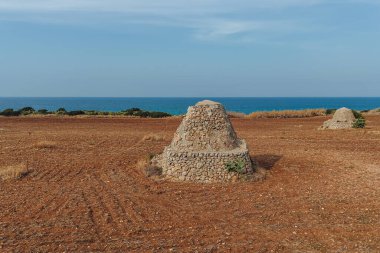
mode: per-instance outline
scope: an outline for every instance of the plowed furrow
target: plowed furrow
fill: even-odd
[[[80,175],[81,175],[84,169],[82,166],[81,168],[80,168],[77,170],[73,170],[68,176],[68,178],[75,178]]]
[[[117,197],[119,204],[122,201],[128,205],[123,209],[130,210],[129,214],[134,213],[138,215],[140,222],[146,221],[150,219],[153,221],[158,218],[167,220],[179,218],[182,216],[182,210],[180,205],[173,199],[163,195],[156,195],[150,191],[144,190],[144,184],[134,186],[132,183],[126,183],[127,179],[134,178],[129,176],[129,172],[134,170],[128,170],[128,172],[123,173],[120,171],[114,173],[113,177],[117,176],[120,179],[116,181],[112,181],[111,177],[107,174],[106,182],[111,180],[114,187],[110,188],[104,180],[99,179],[100,182],[107,186],[108,191],[113,191],[112,195]],[[137,183],[135,179],[133,183]]]
[[[94,177],[93,180],[95,180],[100,187],[103,195],[105,195],[109,209],[112,213],[115,221],[119,226],[123,223],[122,227],[125,227],[125,221],[129,223],[140,223],[144,221],[143,217],[134,209],[137,207],[136,202],[134,202],[130,199],[126,198],[123,200],[123,194],[117,193],[112,189],[102,180],[98,177]]]
[[[42,180],[46,181],[44,180],[49,177],[54,173],[56,173],[56,170],[54,169],[44,169],[43,171],[39,170],[38,169],[36,177],[33,178],[36,180]]]
[[[81,195],[86,209],[86,213],[85,213],[88,219],[89,223],[88,225],[91,227],[91,231],[93,231],[96,238],[97,239],[99,240],[100,238],[100,233],[101,231],[98,218],[98,213],[94,211],[93,205],[92,205],[91,201],[87,198],[85,193],[83,191]]]
[[[69,170],[63,170],[58,173],[51,176],[53,177],[51,177],[46,179],[47,181],[52,182],[58,182],[65,179],[70,179],[66,177],[70,174],[71,174],[71,171]]]
[[[49,211],[50,215],[49,216],[54,218],[58,218],[59,217],[68,209],[69,205],[72,200],[73,199],[66,199],[64,202],[56,204],[54,208],[53,208]]]
[[[95,179],[99,184],[101,188],[102,192],[106,197],[107,201],[107,205],[109,206],[109,210],[111,210],[113,219],[117,225],[118,226],[119,226],[119,222],[123,222],[126,221],[130,223],[133,222],[133,217],[130,217],[124,206],[120,203],[120,199],[115,195],[103,181],[99,179]]]
[[[33,208],[29,217],[31,219],[37,220],[38,219],[44,215],[46,214],[47,210],[49,210],[52,206],[56,206],[58,205],[57,200],[59,200],[61,196],[55,192],[51,198],[40,201],[37,205],[35,204],[33,205],[37,207],[35,208]]]

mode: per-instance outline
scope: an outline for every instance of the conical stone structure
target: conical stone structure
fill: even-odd
[[[334,114],[332,119],[325,121],[322,127],[320,128],[325,129],[348,129],[353,127],[353,124],[355,120],[355,117],[351,109],[349,109],[344,107],[339,109],[334,113]]]
[[[206,100],[198,103],[194,106],[189,107],[187,114],[178,128],[171,143],[156,160],[162,169],[164,175],[174,180],[186,181],[207,182],[230,181],[237,173],[228,171],[228,164],[239,164],[241,171],[245,173],[252,172],[252,165],[248,150],[245,141],[238,139],[224,108],[221,104],[216,102]]]

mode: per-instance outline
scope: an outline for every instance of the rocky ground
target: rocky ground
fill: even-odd
[[[237,135],[246,140],[252,157],[268,172],[267,178],[260,182],[243,182],[228,184],[203,184],[156,181],[146,177],[143,171],[136,166],[137,161],[152,153],[160,153],[169,142],[180,122],[180,118],[156,119],[109,118],[0,118],[0,166],[16,165],[25,162],[32,171],[21,180],[0,181],[0,252],[232,252],[380,252],[380,116],[367,116],[367,129],[337,130],[316,130],[328,117],[320,117],[300,119],[232,119]],[[163,137],[150,139],[143,137],[153,133]]]

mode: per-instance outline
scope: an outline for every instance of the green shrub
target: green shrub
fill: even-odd
[[[88,115],[110,115],[110,112],[102,111],[97,111],[94,110],[90,111],[85,111],[85,114]]]
[[[354,122],[352,126],[354,128],[364,128],[366,124],[366,121],[361,113],[357,111],[353,110],[352,111],[356,120]]]
[[[60,108],[55,112],[58,114],[63,115],[67,113],[66,109],[64,108]]]
[[[35,111],[36,110],[32,107],[25,107],[19,110],[19,111],[21,115],[26,115],[33,114]]]
[[[46,109],[40,109],[36,112],[39,114],[43,114],[44,115],[49,114],[49,111]]]
[[[99,115],[100,112],[93,110],[86,110],[83,112],[87,115]]]
[[[131,108],[121,112],[121,114],[130,116],[134,116],[146,118],[148,117],[151,118],[159,118],[168,117],[172,115],[164,112],[148,111],[141,110],[140,108]]]
[[[355,120],[352,126],[354,128],[364,128],[366,124],[366,122],[364,118],[359,118]]]
[[[0,115],[5,116],[18,116],[20,115],[20,111],[15,111],[12,109],[7,109],[3,110],[1,113],[0,111]]]
[[[149,113],[148,117],[155,118],[160,118],[169,117],[172,115],[164,112],[160,112],[152,111],[154,112],[149,112]]]
[[[74,111],[70,111],[66,113],[66,114],[70,116],[83,115],[85,114],[85,112],[81,110],[76,110]]]
[[[41,109],[37,111],[31,107],[25,107],[17,111],[11,109],[7,109],[1,112],[0,111],[0,115],[7,116],[14,116],[34,114],[34,113],[39,114],[49,114],[54,113],[60,115],[67,115],[71,116],[82,115],[111,115],[116,116],[120,115],[133,116],[148,118],[146,117],[153,118],[159,118],[168,117],[172,115],[164,112],[149,111],[145,111],[138,108],[133,108],[119,112],[96,111],[94,110],[84,110],[86,111],[80,110],[68,111],[64,108],[60,108],[54,112],[50,112],[45,109]]]
[[[245,162],[242,160],[237,160],[233,161],[230,161],[225,164],[225,166],[228,171],[229,172],[233,172],[240,173],[244,172],[245,166]]]
[[[352,110],[353,113],[355,118],[358,119],[363,118],[362,114],[358,111],[354,110]]]
[[[334,114],[337,109],[326,109],[326,114],[329,115]]]
[[[125,115],[132,116],[136,116],[136,114],[138,114],[142,112],[143,111],[139,108],[132,108],[128,109],[121,112]]]
[[[132,114],[135,116],[142,117],[148,117],[149,116],[149,112],[145,111],[140,111],[142,110],[138,111],[136,111]]]
[[[86,115],[96,116],[97,115],[122,115],[122,113],[120,112],[111,112],[103,111],[89,110],[85,110],[84,113]]]
[[[139,108],[131,108],[125,111],[129,111],[136,112],[139,111],[143,111]]]

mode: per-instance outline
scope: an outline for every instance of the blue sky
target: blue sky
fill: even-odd
[[[146,96],[367,96],[380,96],[380,0],[192,0],[107,0],[0,0],[0,96],[98,96],[117,97]]]

